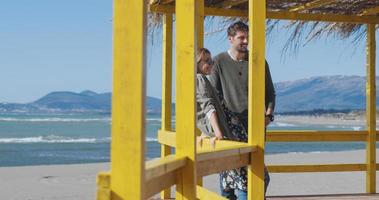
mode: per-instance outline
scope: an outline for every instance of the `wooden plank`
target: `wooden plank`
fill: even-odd
[[[266,133],[266,138],[268,142],[317,142],[315,141],[322,142],[331,141],[336,142],[359,141],[366,141],[368,131],[270,131]]]
[[[145,199],[144,183],[145,177],[145,77],[145,54],[146,32],[146,2],[143,0],[130,1],[114,0],[114,20],[113,79],[112,114],[111,169],[112,180],[111,184],[112,198],[125,199]],[[133,185],[132,188],[127,186]]]
[[[363,11],[359,14],[359,16],[370,15],[375,15],[379,13],[379,6],[371,8],[370,8]]]
[[[264,159],[265,137],[264,115],[265,111],[265,50],[266,10],[266,0],[255,1],[249,0],[249,10],[248,14],[249,20],[249,55],[248,102],[248,144],[251,145],[256,146],[256,150],[250,154],[250,165],[248,168],[248,199],[260,200],[264,200],[265,196],[264,189]]]
[[[97,186],[97,192],[96,199],[99,200],[111,200],[110,182],[111,177],[110,172],[100,172],[97,176],[96,180]]]
[[[267,19],[291,20],[312,21],[332,22],[355,23],[359,24],[366,23],[379,24],[379,16],[373,16],[365,15],[361,16],[357,15],[340,15],[328,13],[320,14],[305,13],[301,13],[285,11],[267,11],[266,14]],[[215,16],[238,17],[247,17],[249,13],[245,10],[229,9],[205,7],[205,16]],[[165,5],[156,6],[150,5],[150,12],[171,13],[175,13],[175,8],[172,6],[163,6]]]
[[[269,172],[272,173],[295,173],[314,172],[336,172],[357,171],[365,171],[366,169],[366,164],[338,164],[318,165],[313,164],[311,165],[271,165],[267,167]]]
[[[215,193],[204,188],[200,186],[197,186],[197,198],[201,200],[205,200],[209,199],[216,200],[227,200],[227,198],[225,198]]]
[[[186,164],[186,157],[178,157],[174,155],[170,155],[163,158],[157,158],[146,162],[146,165],[145,180],[148,181],[157,177],[178,169],[182,167]]]
[[[250,161],[250,153],[242,153],[238,154],[234,154],[229,156],[217,157],[213,159],[212,158],[202,159],[203,160],[197,162],[197,177],[201,177],[216,173],[230,169],[233,169],[249,165]]]
[[[182,0],[176,2],[176,57],[176,84],[176,155],[179,157],[185,156],[188,158],[187,163],[179,172],[177,181],[176,194],[176,199],[185,199],[192,200],[196,199],[196,186],[197,182],[196,177],[196,135],[195,137],[196,119],[195,79],[196,71],[195,54],[197,43],[196,37],[198,24],[197,23],[198,7],[202,5],[195,0]]]
[[[163,19],[163,28],[162,26],[163,33],[162,48],[163,46],[162,53],[162,113],[162,122],[161,129],[165,131],[171,131],[172,129],[172,96],[172,45],[173,27],[172,22],[173,24],[173,18],[172,14],[168,13],[169,14],[164,14]],[[171,154],[171,147],[163,144],[161,147],[161,157],[167,156]],[[171,189],[167,188],[161,194],[162,199],[170,198],[171,194]]]
[[[266,134],[266,141],[271,142],[327,142],[331,141],[336,142],[363,141],[367,141],[368,131],[312,131],[308,130],[300,131],[287,131],[279,130],[277,131],[268,131]],[[158,142],[172,147],[176,147],[176,139],[175,132],[169,131],[158,131]],[[236,144],[231,141],[226,141],[222,140],[216,142],[216,145],[223,145],[228,146],[234,144]],[[205,145],[204,149],[205,148],[211,148],[211,145]],[[377,136],[376,139],[378,142],[379,137]],[[376,133],[378,135],[379,133],[377,130]]]
[[[376,78],[375,65],[376,49],[375,26],[374,24],[367,24],[367,64],[366,71],[367,69],[366,94],[366,119],[368,133],[366,149],[366,161],[367,165],[366,180],[366,193],[376,193],[376,139],[377,141],[376,134]]]
[[[316,8],[321,7],[328,4],[335,2],[337,0],[316,0],[306,3],[303,5],[293,8],[288,11],[292,12],[299,12],[307,10]]]
[[[178,171],[176,170],[175,170],[158,177],[154,178],[147,182],[146,181],[145,187],[146,195],[145,193],[146,198],[148,198],[158,193],[166,188],[168,188],[174,185],[175,185],[177,178]]]
[[[242,145],[238,145],[228,144],[228,146],[222,147],[217,147],[213,149],[213,148],[209,150],[208,149],[204,150],[199,150],[198,153],[198,161],[202,161],[214,159],[221,159],[228,156],[238,155],[255,152],[257,147],[249,145],[245,143],[240,144]],[[224,141],[227,142],[231,142],[229,141]]]
[[[176,147],[176,132],[168,131],[164,131],[160,130],[159,129],[157,138],[159,143],[172,147]]]

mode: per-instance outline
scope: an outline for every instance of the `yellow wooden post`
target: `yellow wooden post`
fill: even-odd
[[[201,48],[204,47],[204,6],[200,6],[196,9],[198,9],[198,13],[196,17],[197,19],[197,48]],[[197,184],[200,186],[204,185],[203,184],[203,179],[198,177]],[[200,137],[201,133],[200,129],[196,128],[196,135]],[[198,0],[198,4],[204,5],[204,0]]]
[[[176,70],[176,150],[176,156],[181,157],[186,156],[188,160],[185,167],[179,171],[176,187],[176,199],[196,199],[196,149],[195,130],[196,126],[195,119],[196,108],[195,89],[195,51],[197,47],[196,35],[197,23],[196,24],[198,6],[203,6],[197,3],[197,0],[181,0],[176,2],[176,61],[177,65]]]
[[[162,48],[163,46],[162,52],[163,56],[162,61],[162,114],[162,122],[161,129],[164,131],[171,131],[172,129],[171,119],[172,113],[171,109],[172,103],[172,44],[172,25],[173,19],[172,14],[165,14],[163,20],[163,41]],[[163,144],[161,147],[161,158],[171,154],[171,147]],[[167,189],[161,192],[161,198],[164,199],[170,198],[171,193],[171,189],[167,187]]]
[[[260,200],[264,200],[264,136],[265,132],[264,121],[265,106],[264,102],[265,96],[265,30],[266,8],[266,4],[265,0],[249,0],[249,44],[250,48],[249,55],[249,101],[248,105],[249,107],[248,120],[249,126],[248,132],[249,138],[248,143],[257,146],[257,150],[251,154],[251,164],[248,171],[248,199]]]
[[[204,4],[204,0],[197,0],[199,1],[195,3],[197,3],[203,5],[197,8],[198,9],[197,13],[198,13],[196,17],[197,23],[197,47],[200,48],[204,47]]]
[[[366,179],[366,193],[376,193],[376,86],[375,59],[376,49],[375,28],[375,24],[367,24],[367,67],[366,96],[366,119],[368,133],[366,149],[366,160],[367,164]]]
[[[113,65],[113,85],[112,108],[112,131],[111,154],[111,191],[112,199],[145,199],[144,185],[145,177],[145,99],[145,61],[146,21],[146,0],[140,0],[126,1],[122,0],[114,0],[114,32]]]

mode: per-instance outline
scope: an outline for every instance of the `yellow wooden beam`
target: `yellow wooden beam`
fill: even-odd
[[[362,11],[359,15],[361,16],[366,15],[377,15],[379,12],[379,6],[371,8],[370,8]]]
[[[358,141],[366,141],[368,131],[270,131],[266,133],[266,140],[269,142],[314,142],[318,141],[319,142],[324,141],[322,142],[331,141],[337,142]]]
[[[198,161],[202,161],[221,158],[228,156],[238,155],[243,154],[254,152],[256,151],[256,147],[254,146],[249,145],[245,143],[238,142],[224,141],[224,144],[217,144],[219,145],[214,148],[210,149],[206,148],[205,150],[200,150],[196,153],[198,153]],[[234,144],[237,143],[239,144]]]
[[[170,172],[178,169],[182,167],[186,164],[186,157],[177,157],[174,155],[170,155],[163,158],[157,158],[146,162],[146,168],[145,177],[147,182],[155,178],[163,175]]]
[[[177,179],[177,175],[179,172],[179,170],[175,170],[162,175],[162,176],[157,177],[150,180],[145,184],[145,188],[146,194],[145,192],[146,199],[154,195],[167,188],[169,188],[174,185],[175,185]]]
[[[338,142],[361,141],[367,141],[368,131],[308,131],[310,130],[302,131],[283,131],[279,130],[277,131],[268,131],[266,134],[266,141],[271,142],[327,142],[331,141]],[[176,147],[176,139],[175,132],[169,131],[158,131],[158,142],[172,147]],[[233,146],[232,141],[226,141],[222,140],[220,141],[216,141],[216,146]],[[375,131],[377,135],[376,140],[379,141],[379,131]],[[205,145],[201,148],[212,148],[212,146]]]
[[[143,0],[127,1],[121,0],[114,0],[114,26],[113,30],[114,34],[113,57],[113,85],[112,108],[112,127],[111,156],[111,173],[112,177],[111,186],[112,198],[127,199],[145,199],[144,183],[145,177],[145,77],[145,58],[146,24],[146,2]],[[128,186],[133,185],[133,187]]]
[[[269,19],[290,20],[313,21],[332,22],[351,23],[355,23],[359,24],[366,23],[379,24],[379,17],[375,16],[363,15],[365,16],[351,15],[323,14],[301,13],[292,12],[286,11],[267,11],[265,16]],[[215,16],[238,17],[247,17],[248,14],[246,10],[229,9],[215,8],[205,7],[205,16]],[[175,13],[175,8],[172,6],[162,5],[158,6],[154,5],[150,5],[150,12],[171,13]]]
[[[248,14],[249,20],[249,45],[250,49],[249,54],[249,62],[248,69],[249,67],[248,90],[248,144],[251,145],[256,146],[257,150],[250,154],[250,165],[248,169],[248,199],[261,200],[265,199],[264,188],[264,159],[265,137],[264,115],[265,111],[265,53],[266,7],[266,0],[249,0],[249,10]]]
[[[317,165],[314,164],[310,165],[271,165],[267,167],[269,172],[272,173],[296,173],[315,172],[336,172],[357,171],[365,171],[366,169],[366,164],[337,164]]]
[[[376,60],[375,62],[376,54],[376,47],[375,28],[375,24],[367,24],[367,64],[366,69],[367,73],[366,90],[366,119],[368,133],[366,149],[366,161],[367,165],[366,178],[366,193],[376,193],[376,139],[377,141],[376,134],[376,74],[375,70]]]
[[[161,129],[169,131],[172,130],[172,123],[171,125],[172,117],[172,56],[173,32],[173,28],[172,24],[173,22],[173,18],[172,14],[165,14],[163,17],[163,25],[162,58],[162,113],[161,111],[162,122]]]
[[[172,14],[168,13],[163,15],[163,26],[162,57],[163,55],[162,62],[162,112],[161,110],[162,116],[162,121],[161,129],[167,131],[172,130],[172,122],[171,124],[172,118],[172,50],[173,22],[173,18]],[[166,145],[161,145],[161,158],[171,154],[171,147]],[[161,192],[161,198],[166,199],[171,197],[171,189],[169,188]]]
[[[237,6],[241,4],[245,3],[249,0],[224,0],[220,5],[220,7],[225,8],[232,8],[233,6]]]
[[[110,182],[111,177],[110,172],[100,172],[97,176],[96,180],[97,186],[97,192],[96,199],[99,200],[111,200]]]
[[[216,200],[227,200],[227,198],[225,198],[215,193],[204,188],[200,186],[197,186],[197,198],[201,200],[205,200],[209,199]]]
[[[204,0],[197,0],[199,5],[203,5],[197,8],[198,10],[198,14],[196,15],[197,25],[197,44],[197,48],[201,48],[204,47],[204,12]]]
[[[307,3],[306,3],[303,5],[293,8],[288,11],[292,12],[300,12],[306,10],[317,8],[334,2],[337,0],[315,0]]]
[[[202,177],[216,173],[230,169],[233,169],[249,165],[250,161],[250,154],[249,152],[243,153],[238,153],[232,152],[236,154],[225,155],[227,156],[221,155],[220,157],[216,157],[212,159],[212,157],[207,157],[202,159],[197,162],[197,175],[198,177]],[[226,151],[219,151],[220,153],[224,152],[228,152]],[[199,158],[201,155],[200,153]]]
[[[164,131],[160,130],[159,129],[157,138],[159,143],[172,147],[176,147],[176,132],[168,131]]]
[[[176,198],[181,199],[192,200],[196,199],[196,186],[197,182],[196,171],[196,134],[195,136],[196,122],[195,75],[196,70],[195,55],[197,44],[197,37],[198,17],[199,6],[204,6],[196,0],[181,0],[176,2],[176,57],[176,85],[176,155],[179,157],[185,156],[188,158],[187,163],[179,172],[176,186]]]

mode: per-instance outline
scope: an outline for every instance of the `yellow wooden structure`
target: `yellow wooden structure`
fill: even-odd
[[[267,133],[267,141],[273,142],[356,141],[365,141],[367,145],[367,162],[360,164],[296,165],[267,166],[271,173],[306,172],[366,171],[367,193],[376,193],[376,149],[377,133],[376,129],[375,46],[375,25],[379,23],[379,2],[364,0],[359,1],[364,9],[351,11],[346,7],[336,5],[345,2],[340,0],[318,0],[288,1],[290,6],[277,6],[285,1],[261,0],[153,0],[147,4],[145,0],[114,0],[114,52],[112,114],[111,171],[99,173],[97,180],[97,200],[107,200],[146,199],[162,191],[161,198],[169,198],[171,194],[169,187],[176,185],[176,199],[225,199],[220,196],[202,187],[201,177],[221,171],[249,165],[248,199],[264,200],[264,133],[264,92],[265,25],[265,19],[277,19],[334,22],[367,24],[367,130],[363,131],[272,131]],[[214,150],[207,140],[202,147],[196,146],[195,112],[196,108],[195,89],[195,50],[203,45],[203,16],[216,16],[248,17],[250,29],[249,74],[249,143],[242,143],[230,141],[218,141]],[[162,127],[158,134],[158,139],[162,146],[161,158],[145,162],[145,87],[146,79],[145,62],[147,11],[163,13],[163,52],[162,79]],[[172,129],[171,116],[173,19],[175,13],[176,29],[176,131]],[[171,148],[176,148],[176,154],[171,154]],[[320,9],[326,6],[329,9]]]

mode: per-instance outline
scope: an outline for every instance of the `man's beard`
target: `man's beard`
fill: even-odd
[[[249,51],[248,50],[247,46],[239,46],[237,49],[237,51],[241,53],[245,53]]]

